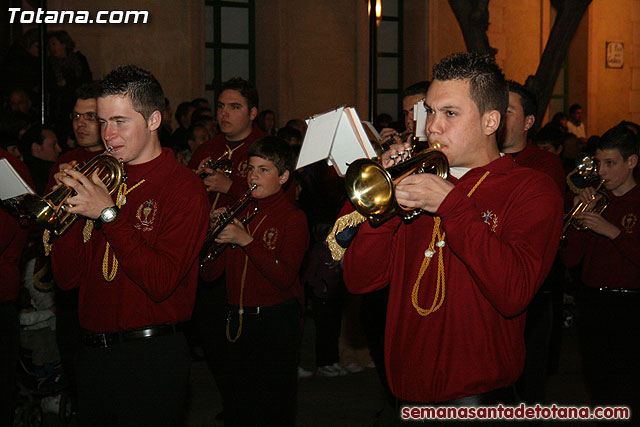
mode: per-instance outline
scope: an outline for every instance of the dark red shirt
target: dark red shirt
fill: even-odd
[[[17,219],[5,210],[0,208],[0,303],[14,301],[18,294],[20,279],[19,261],[28,237],[28,228],[22,227]],[[36,189],[25,164],[4,149],[0,148],[0,158],[6,158],[19,175],[34,189]]]
[[[194,152],[190,161],[188,167],[196,170],[202,160],[209,157],[214,161],[220,157],[225,151],[229,147],[234,150],[231,157],[231,161],[233,166],[233,172],[231,176],[232,184],[227,194],[212,192],[209,196],[213,209],[230,205],[244,194],[248,190],[247,179],[247,171],[248,159],[247,152],[252,143],[268,135],[255,125],[250,135],[243,141],[231,143],[227,141],[224,134],[219,134],[211,140],[204,143]],[[216,204],[216,197],[219,193],[219,197]]]
[[[585,285],[591,287],[632,288],[640,288],[640,226],[638,222],[640,215],[640,186],[637,185],[620,198],[607,191],[610,201],[602,216],[621,230],[620,235],[613,240],[590,231],[579,231],[569,226],[567,237],[568,246],[563,250],[563,260],[567,266],[577,265],[582,259],[582,280]]]
[[[543,172],[550,176],[554,181],[564,196],[566,185],[566,179],[562,163],[559,157],[528,142],[524,149],[517,153],[511,154],[515,161],[521,166],[526,167]]]
[[[299,280],[299,273],[304,255],[309,243],[308,229],[305,214],[292,203],[283,191],[258,201],[258,212],[248,225],[248,229],[254,240],[245,247],[227,248],[219,259],[202,267],[201,274],[204,279],[210,281],[226,272],[228,303],[238,306],[240,301],[240,291],[246,258],[248,258],[244,289],[243,305],[249,307],[274,305],[292,298],[303,299],[303,290]]]
[[[525,355],[524,337],[525,310],[551,267],[559,241],[562,221],[562,198],[547,175],[518,166],[511,158],[505,156],[483,167],[472,169],[459,180],[451,179],[456,185],[442,203],[437,213],[446,234],[441,269],[444,281],[444,301],[439,309],[424,317],[413,307],[412,291],[433,235],[434,217],[424,214],[409,223],[403,223],[397,216],[374,230],[367,222],[361,225],[344,258],[344,278],[349,291],[360,293],[376,290],[390,284],[385,340],[385,356],[387,375],[393,394],[401,399],[417,402],[441,402],[490,391],[513,383],[522,373]],[[420,307],[429,309],[435,297],[440,251],[437,247],[435,253],[421,280],[417,300]],[[479,184],[471,196],[466,196],[488,170],[490,174]]]
[[[83,244],[82,229],[86,221],[78,220],[66,234],[54,241],[51,255],[54,277],[59,286],[68,289],[79,286],[79,317],[81,327],[96,332],[112,332],[159,324],[171,324],[188,320],[192,314],[198,275],[198,254],[204,240],[208,219],[209,204],[203,184],[193,172],[178,163],[170,149],[165,148],[160,156],[149,162],[138,165],[126,165],[127,187],[131,188],[144,178],[144,182],[126,195],[126,201],[115,221],[93,230],[90,240]],[[108,283],[103,276],[103,262],[107,241],[110,245],[109,271],[113,268],[111,254],[115,254],[119,264],[115,279]]]

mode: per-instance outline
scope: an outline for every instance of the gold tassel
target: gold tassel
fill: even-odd
[[[336,261],[340,261],[343,257],[346,251],[346,248],[344,248],[337,243],[335,235],[343,231],[348,227],[354,227],[366,221],[365,217],[357,211],[354,211],[349,214],[343,216],[337,219],[332,230],[326,238],[326,242],[331,252],[332,258]]]

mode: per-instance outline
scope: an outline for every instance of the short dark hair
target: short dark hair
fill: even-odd
[[[569,114],[572,114],[579,109],[582,109],[581,105],[577,104],[574,104],[570,106],[569,110]]]
[[[100,84],[94,81],[92,82],[86,83],[77,88],[75,93],[76,95],[76,99],[85,100],[97,98],[100,96],[101,92]]]
[[[196,108],[203,108],[201,104],[203,103],[207,105],[207,106],[211,106],[210,105],[209,101],[205,98],[199,97],[200,98],[196,98],[190,102],[190,105]]]
[[[239,77],[235,77],[228,80],[223,83],[221,88],[220,93],[224,92],[226,90],[234,90],[240,93],[242,97],[247,100],[248,108],[250,110],[255,107],[257,110],[259,105],[259,99],[258,92],[254,85],[250,82]]]
[[[472,52],[463,52],[448,56],[433,66],[433,79],[442,81],[459,80],[470,80],[470,96],[476,105],[481,116],[487,111],[496,110],[501,114],[501,127],[508,105],[508,92],[504,74],[491,55]]]
[[[597,149],[603,150],[612,149],[617,149],[620,153],[625,161],[632,155],[638,155],[639,151],[639,144],[638,135],[631,129],[623,124],[618,124],[604,133],[598,142]]]
[[[251,145],[248,150],[248,157],[259,157],[273,162],[278,170],[278,174],[281,175],[287,170],[292,172],[293,168],[293,153],[291,148],[287,142],[283,139],[275,136],[268,136],[258,140]]]
[[[72,53],[75,48],[75,44],[73,40],[67,32],[63,30],[51,32],[47,35],[47,40],[52,38],[56,38],[61,44],[65,45],[67,53]]]
[[[403,98],[410,96],[419,95],[426,95],[429,87],[430,83],[429,81],[421,81],[408,86],[403,92]]]
[[[191,124],[196,123],[204,120],[206,121],[210,120],[214,120],[215,115],[211,109],[209,108],[202,107],[198,107],[192,112],[191,117]],[[206,113],[208,112],[209,114]]]
[[[35,43],[40,43],[40,29],[36,27],[37,28],[32,28],[26,31],[19,40],[19,42],[26,51]]]
[[[52,128],[46,125],[42,125],[37,122],[29,127],[19,139],[19,150],[25,159],[31,159],[33,158],[31,145],[36,142],[38,145],[42,145],[45,139],[43,133],[44,129],[53,131]]]
[[[186,132],[187,137],[187,141],[192,140],[190,141],[195,141],[195,129],[199,128],[203,128],[204,129],[208,132],[207,128],[203,122],[199,122],[192,124],[187,130],[187,134]]]
[[[535,116],[537,111],[537,103],[535,95],[531,91],[521,84],[512,80],[507,80],[508,91],[516,94],[520,96],[521,103],[525,117],[530,116]]]
[[[302,135],[300,131],[291,127],[286,126],[284,127],[279,129],[277,132],[276,136],[283,139],[287,141],[291,139],[297,139],[301,141],[302,141]]]
[[[180,119],[184,116],[188,115],[188,113],[190,106],[190,102],[184,102],[180,103],[177,107],[175,111],[175,118],[179,125],[181,126],[181,124]]]
[[[539,144],[544,143],[548,143],[552,145],[556,150],[559,146],[563,146],[566,139],[567,133],[563,131],[556,123],[549,122],[532,138],[534,143]]]
[[[157,79],[149,72],[134,65],[126,65],[118,68],[110,72],[100,83],[101,89],[100,97],[114,96],[129,96],[134,110],[142,115],[146,121],[151,115],[156,110],[161,112],[165,107],[164,94],[161,86]]]

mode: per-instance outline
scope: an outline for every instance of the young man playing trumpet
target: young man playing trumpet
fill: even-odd
[[[500,157],[496,136],[509,102],[504,75],[491,57],[470,53],[451,55],[434,66],[433,80],[426,95],[427,116],[426,129],[430,144],[439,143],[451,166],[451,177],[446,180],[432,174],[409,175],[396,185],[398,204],[428,211],[407,223],[396,216],[375,229],[367,223],[361,225],[344,258],[344,277],[349,290],[360,293],[378,289],[390,283],[390,289],[385,342],[385,358],[391,390],[401,403],[424,403],[473,406],[515,401],[512,385],[522,372],[525,354],[523,334],[527,306],[550,268],[558,245],[562,215],[562,200],[551,179],[545,174],[519,167],[509,156]],[[390,155],[396,152],[397,145],[384,156],[384,165],[388,167]]]
[[[595,155],[599,176],[604,182],[602,191],[610,200],[603,213],[591,212],[592,205],[575,217],[589,230],[579,231],[570,226],[566,236],[568,244],[563,254],[566,266],[575,266],[582,260],[582,271],[581,278],[584,285],[578,305],[579,311],[578,323],[582,337],[584,370],[593,404],[617,404],[630,406],[635,415],[640,408],[640,403],[636,389],[640,375],[638,364],[640,355],[635,344],[640,338],[640,319],[638,308],[640,304],[640,225],[638,221],[640,214],[640,190],[634,178],[634,170],[637,166],[639,143],[637,134],[621,123],[606,132],[599,141]],[[596,193],[593,187],[587,187],[575,198],[574,203],[592,204],[604,194]]]
[[[303,212],[294,205],[282,189],[293,171],[293,151],[282,138],[269,136],[252,144],[248,151],[249,160],[247,180],[248,186],[256,186],[250,196],[257,199],[258,211],[254,218],[245,226],[237,219],[225,227],[215,242],[238,246],[224,251],[219,259],[202,267],[201,274],[205,280],[213,280],[225,272],[227,293],[229,304],[226,317],[226,338],[232,391],[225,405],[225,423],[229,425],[248,426],[264,425],[295,426],[297,367],[298,353],[301,335],[301,310],[303,302],[303,291],[298,274],[309,240],[306,218]]]
[[[82,216],[62,237],[54,239],[51,253],[54,278],[65,289],[79,287],[79,315],[82,338],[75,364],[79,409],[79,424],[84,425],[181,425],[190,367],[190,356],[180,324],[190,318],[193,307],[198,273],[198,255],[208,223],[208,203],[203,183],[189,170],[178,163],[170,149],[162,149],[158,137],[164,100],[162,88],[153,75],[135,66],[125,66],[112,71],[101,82],[101,93],[97,100],[97,111],[103,140],[114,156],[123,163],[127,178],[112,197],[96,174],[87,177],[66,166],[56,174],[56,181],[73,189],[76,194],[66,200],[66,211]]]

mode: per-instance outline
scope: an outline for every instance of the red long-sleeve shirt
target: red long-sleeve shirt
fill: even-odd
[[[89,242],[83,243],[82,230],[85,220],[78,220],[66,234],[54,240],[51,254],[54,277],[59,286],[68,289],[79,286],[79,318],[82,327],[95,332],[112,332],[158,324],[172,324],[190,319],[194,303],[198,271],[198,254],[204,240],[208,219],[209,204],[203,184],[193,172],[178,164],[171,150],[165,148],[161,155],[149,162],[138,165],[126,165],[127,187],[131,188],[144,178],[144,182],[126,195],[126,201],[114,222],[105,224],[99,229],[94,229]],[[109,270],[113,267],[111,254],[115,254],[119,264],[115,279],[108,283],[103,276],[103,260],[107,241],[110,245]]]
[[[513,158],[519,165],[543,172],[550,176],[554,181],[564,196],[566,185],[566,178],[560,158],[552,153],[541,149],[531,143],[527,143],[524,149],[518,153],[512,154]]]
[[[254,126],[252,131],[246,139],[238,143],[232,143],[227,141],[224,134],[219,134],[211,140],[204,143],[194,152],[190,161],[188,167],[192,169],[197,169],[201,161],[208,157],[215,161],[224,153],[228,146],[234,150],[231,157],[233,172],[230,177],[232,180],[232,184],[229,190],[226,194],[220,192],[217,203],[213,208],[228,206],[238,199],[248,190],[247,179],[247,169],[248,159],[247,152],[252,143],[268,135],[256,126]],[[211,203],[215,203],[217,193],[211,192],[209,196]]]
[[[620,235],[613,240],[590,231],[579,231],[570,226],[567,235],[568,246],[563,250],[563,260],[567,266],[577,265],[582,259],[582,280],[585,285],[591,287],[632,288],[640,288],[640,225],[638,221],[640,217],[640,186],[636,186],[620,197],[607,192],[610,201],[602,216],[621,230]]]
[[[245,247],[227,248],[217,261],[202,266],[201,275],[206,280],[212,280],[226,272],[227,292],[229,304],[239,305],[243,269],[247,255],[248,259],[244,290],[243,305],[249,307],[274,305],[292,298],[302,299],[303,291],[299,281],[299,272],[304,255],[309,243],[309,238],[306,218],[303,212],[292,204],[285,193],[281,191],[274,195],[258,200],[258,212],[248,225],[248,229],[254,240]]]
[[[412,291],[433,232],[434,218],[423,214],[409,224],[402,223],[396,216],[374,230],[368,223],[362,224],[344,257],[344,279],[351,292],[367,292],[390,285],[385,342],[385,357],[389,382],[394,395],[413,402],[440,402],[485,392],[511,384],[518,378],[523,368],[525,353],[523,334],[526,308],[551,266],[558,244],[562,219],[562,199],[548,175],[520,167],[509,157],[505,156],[483,167],[470,170],[459,181],[451,179],[456,185],[437,210],[445,233],[444,260],[445,298],[441,308],[426,317],[420,316],[412,304]],[[429,308],[435,295],[439,250],[438,248],[420,282],[419,306]],[[466,196],[487,170],[491,172],[470,197]]]
[[[0,303],[5,302],[14,301],[18,294],[20,278],[19,261],[28,236],[28,227],[22,227],[17,219],[6,211],[0,208]],[[0,158],[6,158],[19,175],[35,190],[35,186],[30,176],[27,168],[20,160],[3,149],[0,148]]]

